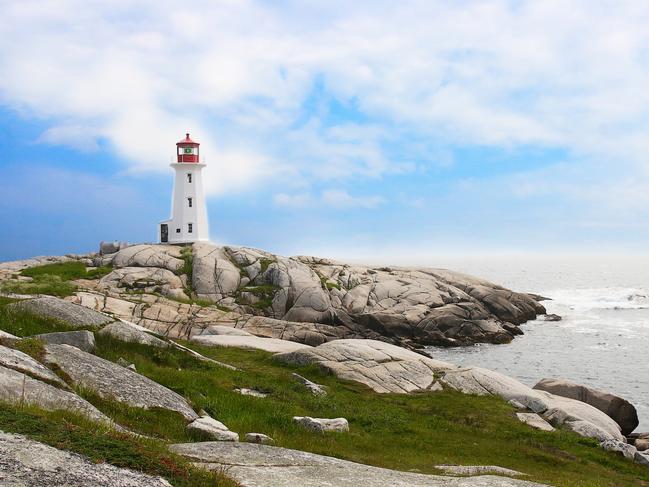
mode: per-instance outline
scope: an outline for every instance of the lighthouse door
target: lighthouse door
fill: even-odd
[[[161,232],[161,243],[167,243],[168,241],[168,225],[166,224],[161,224],[160,228]]]

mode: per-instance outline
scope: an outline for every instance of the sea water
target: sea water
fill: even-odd
[[[482,277],[514,290],[537,293],[551,299],[543,302],[548,312],[560,315],[563,319],[557,322],[536,320],[520,326],[525,335],[516,337],[511,344],[500,345],[482,344],[468,347],[452,348],[430,347],[430,351],[435,358],[456,364],[480,366],[507,374],[529,385],[533,385],[542,378],[562,378],[621,396],[636,406],[640,420],[639,431],[649,431],[649,257],[568,256],[564,257],[513,257],[451,258],[435,259],[428,263],[434,267],[443,267]]]

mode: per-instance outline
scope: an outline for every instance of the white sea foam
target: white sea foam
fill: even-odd
[[[608,309],[649,309],[649,291],[645,289],[618,287],[608,287],[606,288],[574,289],[558,289],[545,292],[544,295],[550,298],[557,304],[566,306],[570,309],[580,311]]]

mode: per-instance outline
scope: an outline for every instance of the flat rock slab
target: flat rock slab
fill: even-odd
[[[528,487],[543,485],[535,483],[495,476],[483,476],[463,478],[428,475],[397,471],[369,466],[329,457],[300,451],[264,445],[248,443],[203,442],[171,445],[172,451],[185,456],[202,466],[213,470],[226,468],[228,473],[245,487],[320,487],[324,486],[351,487],[437,487]]]
[[[74,383],[90,389],[103,397],[125,403],[131,406],[146,408],[157,407],[177,412],[190,421],[199,417],[183,397],[167,388],[131,370],[68,345],[46,345],[45,362],[59,367]]]
[[[502,475],[511,477],[526,476],[527,474],[514,470],[498,466],[492,465],[485,466],[479,465],[475,466],[445,465],[436,465],[435,467],[445,473],[452,475],[472,476],[479,475],[487,475],[491,474],[496,475]]]
[[[536,429],[544,431],[554,431],[554,427],[537,414],[535,413],[516,413],[517,418],[522,422]]]
[[[57,319],[65,322],[70,325],[78,327],[99,327],[114,321],[113,318],[85,307],[54,297],[41,297],[10,304],[8,308],[14,310],[26,311],[41,317]]]
[[[0,432],[0,485],[10,487],[42,486],[53,487],[85,486],[92,487],[106,486],[117,487],[170,487],[171,485],[164,479],[103,463],[95,463],[80,455],[54,448],[21,435]]]
[[[92,419],[111,423],[110,419],[85,400],[76,395],[35,379],[15,370],[0,366],[0,399],[15,404],[23,403],[35,405],[47,410],[71,410],[85,415]]]
[[[274,357],[278,360],[299,365],[316,364],[340,378],[359,382],[380,393],[406,393],[429,390],[435,383],[434,373],[453,368],[451,364],[435,360],[409,350],[377,340],[353,339],[343,339],[325,343],[316,347],[288,353],[279,354]]]
[[[142,327],[119,321],[107,325],[99,331],[99,335],[107,335],[122,341],[142,344],[162,348],[169,347],[169,343],[161,339],[154,336],[146,331]]]
[[[53,372],[34,359],[30,356],[20,351],[0,345],[0,365],[4,367],[25,373],[34,378],[47,381],[58,385],[67,388],[66,383]]]
[[[91,331],[83,330],[76,330],[78,331],[58,332],[35,335],[33,338],[37,338],[49,344],[64,344],[73,346],[89,353],[94,352],[96,344],[94,335]]]
[[[241,348],[254,349],[277,353],[290,352],[311,348],[310,346],[303,344],[279,339],[258,337],[254,336],[224,335],[198,335],[191,338],[191,341],[202,345]]]

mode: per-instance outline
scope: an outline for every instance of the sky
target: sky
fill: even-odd
[[[199,143],[207,164],[205,179],[212,241],[221,244],[253,246],[286,255],[311,254],[339,258],[399,262],[434,259],[435,255],[497,253],[643,253],[649,234],[649,5],[641,0],[337,1],[267,1],[227,0],[185,1],[0,0],[0,260],[97,250],[99,241],[151,242],[156,240],[158,222],[169,217],[175,144],[188,131]]]

